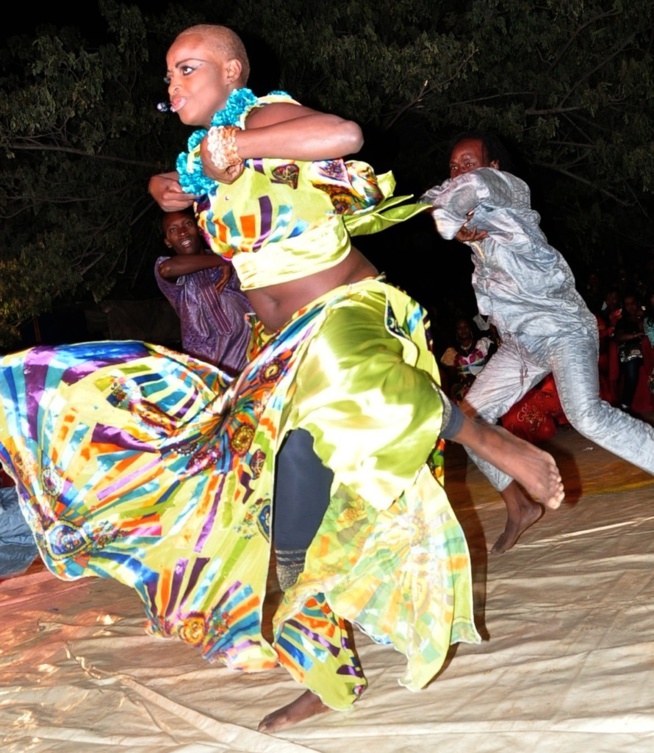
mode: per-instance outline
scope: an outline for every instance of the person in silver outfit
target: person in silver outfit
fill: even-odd
[[[471,247],[474,270],[472,280],[480,313],[487,316],[501,334],[502,345],[477,378],[462,407],[466,413],[493,423],[545,376],[552,372],[566,417],[582,435],[647,472],[654,474],[654,428],[599,399],[598,356],[598,335],[596,321],[576,289],[573,274],[561,253],[549,245],[539,225],[540,215],[530,207],[530,190],[525,182],[501,168],[502,145],[492,135],[471,133],[458,136],[450,153],[450,179],[426,192],[421,199],[433,206],[432,213],[439,234],[446,239],[456,239]],[[500,553],[512,547],[524,530],[540,518],[543,509],[527,497],[514,480],[470,451],[473,460],[501,494],[507,506],[507,526],[491,550]]]

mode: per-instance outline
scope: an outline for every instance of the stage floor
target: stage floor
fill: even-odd
[[[654,749],[654,479],[591,444],[571,429],[564,429],[548,446],[558,459],[567,488],[567,502],[526,532],[514,551],[488,557],[486,551],[503,528],[505,508],[459,447],[448,448],[447,489],[466,532],[473,555],[478,626],[485,640],[480,646],[458,645],[438,678],[424,691],[414,694],[397,685],[404,665],[400,655],[357,634],[357,645],[371,686],[349,714],[324,714],[273,737],[256,732],[257,723],[267,712],[296,698],[299,689],[283,670],[248,676],[208,664],[181,642],[150,637],[143,632],[144,618],[136,593],[113,582],[89,579],[63,583],[35,565],[25,575],[0,582],[0,738],[3,753],[158,751],[257,753],[372,751],[376,753],[413,753],[417,751],[494,753],[531,752],[648,753]]]

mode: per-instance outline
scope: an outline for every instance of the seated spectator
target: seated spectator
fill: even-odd
[[[19,506],[18,496],[13,481],[0,466],[0,578],[18,575],[25,571],[37,556],[37,548],[31,531],[24,518]]]
[[[644,358],[643,347],[643,341],[645,337],[643,321],[643,308],[635,295],[627,294],[624,298],[622,315],[615,325],[613,336],[617,349],[621,379],[620,408],[628,412],[632,410],[634,398],[642,370]]]
[[[651,394],[654,394],[654,291],[650,291],[646,297],[646,304],[644,317],[643,321],[645,334],[648,342],[644,342],[645,366],[648,377],[648,386]]]
[[[440,361],[446,368],[446,372],[450,386],[449,393],[451,398],[457,402],[462,400],[477,376],[496,349],[491,337],[480,337],[471,321],[466,318],[459,318],[455,324],[455,340],[456,344],[445,351]]]
[[[592,271],[588,275],[585,286],[582,292],[582,296],[591,312],[596,315],[601,313],[605,301],[602,291],[602,285],[600,276],[596,271]]]
[[[612,288],[605,294],[604,303],[601,312],[603,318],[609,331],[609,336],[612,336],[615,325],[622,315],[622,299],[618,288]]]

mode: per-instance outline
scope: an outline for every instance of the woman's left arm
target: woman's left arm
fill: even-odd
[[[363,144],[363,136],[358,124],[335,115],[319,112],[303,106],[289,103],[274,103],[254,110],[247,118],[246,128],[235,133],[235,146],[240,160],[251,158],[276,158],[309,161],[340,158],[359,151]],[[201,148],[203,168],[207,176],[224,183],[230,183],[240,176],[242,169],[232,167],[219,171],[212,162],[207,145],[208,137],[204,138]]]
[[[363,144],[363,137],[360,126],[356,123],[332,114],[322,113],[303,106],[286,103],[277,103],[258,108],[251,113],[246,122],[246,129],[236,134],[236,144],[241,158],[257,157],[282,158],[310,161],[328,159],[336,159],[358,152]]]

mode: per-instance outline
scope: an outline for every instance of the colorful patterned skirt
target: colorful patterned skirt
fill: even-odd
[[[379,642],[390,643],[408,656],[408,668],[403,683],[414,689],[424,686],[440,668],[451,642],[478,640],[472,617],[469,559],[464,537],[441,486],[434,444],[440,424],[440,401],[419,307],[398,291],[373,280],[338,289],[300,312],[254,358],[234,381],[206,364],[159,347],[136,342],[100,342],[57,348],[42,347],[5,357],[0,363],[0,461],[16,479],[22,507],[48,569],[62,578],[112,577],[138,591],[154,634],[175,635],[231,668],[255,672],[281,664],[332,708],[347,708],[366,685],[344,623],[352,620]],[[287,432],[300,426],[312,432],[317,453],[335,475],[330,508],[307,555],[304,572],[277,612],[274,646],[261,637],[261,617],[269,560],[275,454]]]

